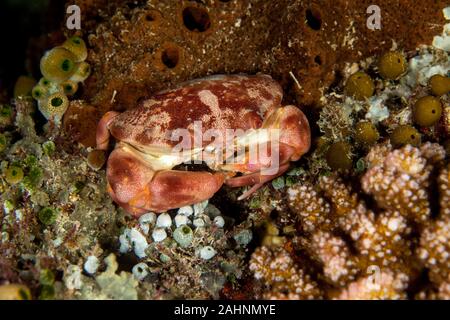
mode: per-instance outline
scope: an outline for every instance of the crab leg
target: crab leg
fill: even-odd
[[[248,186],[253,185],[250,189],[242,194],[242,195],[238,197],[238,200],[242,200],[246,198],[255,192],[260,188],[267,182],[280,176],[286,172],[289,168],[290,164],[286,163],[287,164],[281,165],[277,173],[272,175],[262,175],[261,172],[256,172],[248,174],[242,176],[229,179],[225,182],[228,186],[235,187]]]
[[[97,149],[102,150],[106,150],[108,147],[109,142],[110,134],[108,127],[111,122],[114,118],[120,114],[120,113],[114,111],[110,111],[106,113],[105,113],[102,118],[101,118],[97,127],[96,135],[96,139]]]
[[[238,198],[238,200],[244,199],[256,191],[265,183],[281,175],[288,170],[290,161],[296,161],[305,153],[309,150],[310,144],[310,131],[308,122],[304,114],[297,108],[293,106],[285,106],[271,113],[266,119],[263,125],[264,128],[277,128],[281,130],[278,143],[280,149],[272,149],[273,145],[269,144],[269,154],[260,156],[256,163],[251,163],[247,160],[242,164],[231,164],[222,166],[221,170],[232,170],[233,168],[242,172],[251,172],[242,176],[228,179],[224,182],[229,186],[234,187],[248,186],[253,185],[251,188]],[[266,169],[273,164],[272,156],[274,152],[278,152],[274,156],[278,157],[279,166],[276,172],[271,174],[264,174]]]

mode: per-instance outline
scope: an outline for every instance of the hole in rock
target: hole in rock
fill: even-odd
[[[203,32],[209,29],[211,24],[208,12],[205,9],[196,7],[186,7],[183,11],[182,16],[183,14],[183,21],[185,26],[191,31],[196,31]]]
[[[162,63],[167,67],[171,69],[176,67],[179,61],[179,53],[177,48],[175,47],[168,47],[162,52],[161,57]]]
[[[321,21],[320,14],[317,12],[310,9],[307,9],[306,12],[306,22],[310,28],[317,31],[320,30],[321,26]]]

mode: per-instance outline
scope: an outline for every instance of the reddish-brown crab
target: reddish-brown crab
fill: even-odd
[[[210,198],[224,183],[232,187],[254,186],[240,198],[246,197],[268,181],[283,174],[289,167],[290,161],[296,161],[310,149],[310,129],[306,116],[295,106],[281,106],[282,89],[270,76],[264,75],[249,76],[245,75],[218,75],[186,82],[172,89],[157,93],[150,99],[143,101],[138,107],[120,114],[116,112],[107,112],[100,121],[97,130],[97,149],[107,150],[110,134],[119,141],[108,159],[107,170],[108,190],[114,201],[131,213],[136,216],[149,211],[161,212],[171,209],[193,204]],[[265,157],[261,155],[256,163],[248,161],[249,157],[245,155],[243,163],[208,162],[208,166],[216,172],[207,172],[172,170],[175,166],[190,160],[204,159],[213,152],[220,151],[207,140],[195,145],[187,154],[179,155],[172,151],[180,142],[169,138],[170,134],[185,127],[191,140],[195,141],[194,123],[201,123],[200,133],[204,134],[212,128],[220,134],[214,138],[224,141],[227,129],[239,129],[246,130],[244,135],[232,140],[233,145],[239,145],[243,141],[259,147],[263,145],[275,146],[274,142],[264,134],[254,134],[266,129],[279,129],[278,146],[276,150],[272,148]],[[263,170],[271,165],[275,152],[280,165],[274,173],[264,174]],[[238,171],[242,176],[234,176]]]

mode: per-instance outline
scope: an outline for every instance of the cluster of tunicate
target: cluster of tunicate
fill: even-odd
[[[445,143],[450,134],[450,110],[448,104],[448,95],[450,88],[450,61],[446,52],[430,47],[424,47],[417,51],[415,56],[407,59],[408,54],[398,51],[389,51],[377,58],[348,66],[342,93],[334,92],[323,96],[323,106],[317,123],[322,133],[316,142],[316,147],[309,159],[311,170],[317,172],[336,171],[359,174],[365,171],[364,157],[369,149],[378,142],[389,139],[392,146],[398,148],[407,145],[418,146],[424,141]]]
[[[174,246],[184,249],[190,248],[195,250],[196,256],[204,260],[209,260],[215,256],[216,250],[212,244],[199,243],[197,237],[200,229],[204,230],[211,229],[222,229],[225,224],[225,220],[218,209],[206,201],[190,206],[186,206],[178,209],[176,214],[162,213],[158,215],[152,212],[145,213],[138,219],[139,227],[125,229],[120,238],[120,251],[124,253],[132,249],[138,257],[143,258],[147,256],[146,251],[150,244],[166,246]],[[160,259],[166,260],[165,254],[161,254]]]
[[[87,50],[86,45],[83,39],[77,36],[70,37],[60,46],[54,48],[46,52],[42,58],[40,64],[40,69],[43,76],[32,90],[32,97],[37,100],[39,109],[46,119],[59,123],[69,104],[69,98],[77,92],[79,84],[85,80],[91,74],[90,65],[84,61],[87,57]]]

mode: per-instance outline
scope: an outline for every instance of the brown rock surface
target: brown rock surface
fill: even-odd
[[[441,9],[447,4],[444,0],[418,2],[410,0],[378,1],[382,16],[382,29],[373,31],[366,27],[367,14],[365,9],[373,3],[369,0],[355,1],[314,1],[286,0],[276,1],[238,0],[220,1],[216,0],[194,1],[97,1],[77,0],[83,15],[83,32],[90,48],[88,62],[93,66],[93,73],[85,85],[83,98],[98,108],[100,114],[112,109],[123,110],[134,107],[138,100],[152,93],[183,81],[217,73],[268,73],[282,84],[288,100],[302,106],[317,106],[322,92],[334,84],[346,63],[354,62],[390,49],[395,42],[401,50],[409,51],[421,44],[430,44],[433,36],[441,33],[444,22]],[[299,81],[299,88],[290,73]]]

